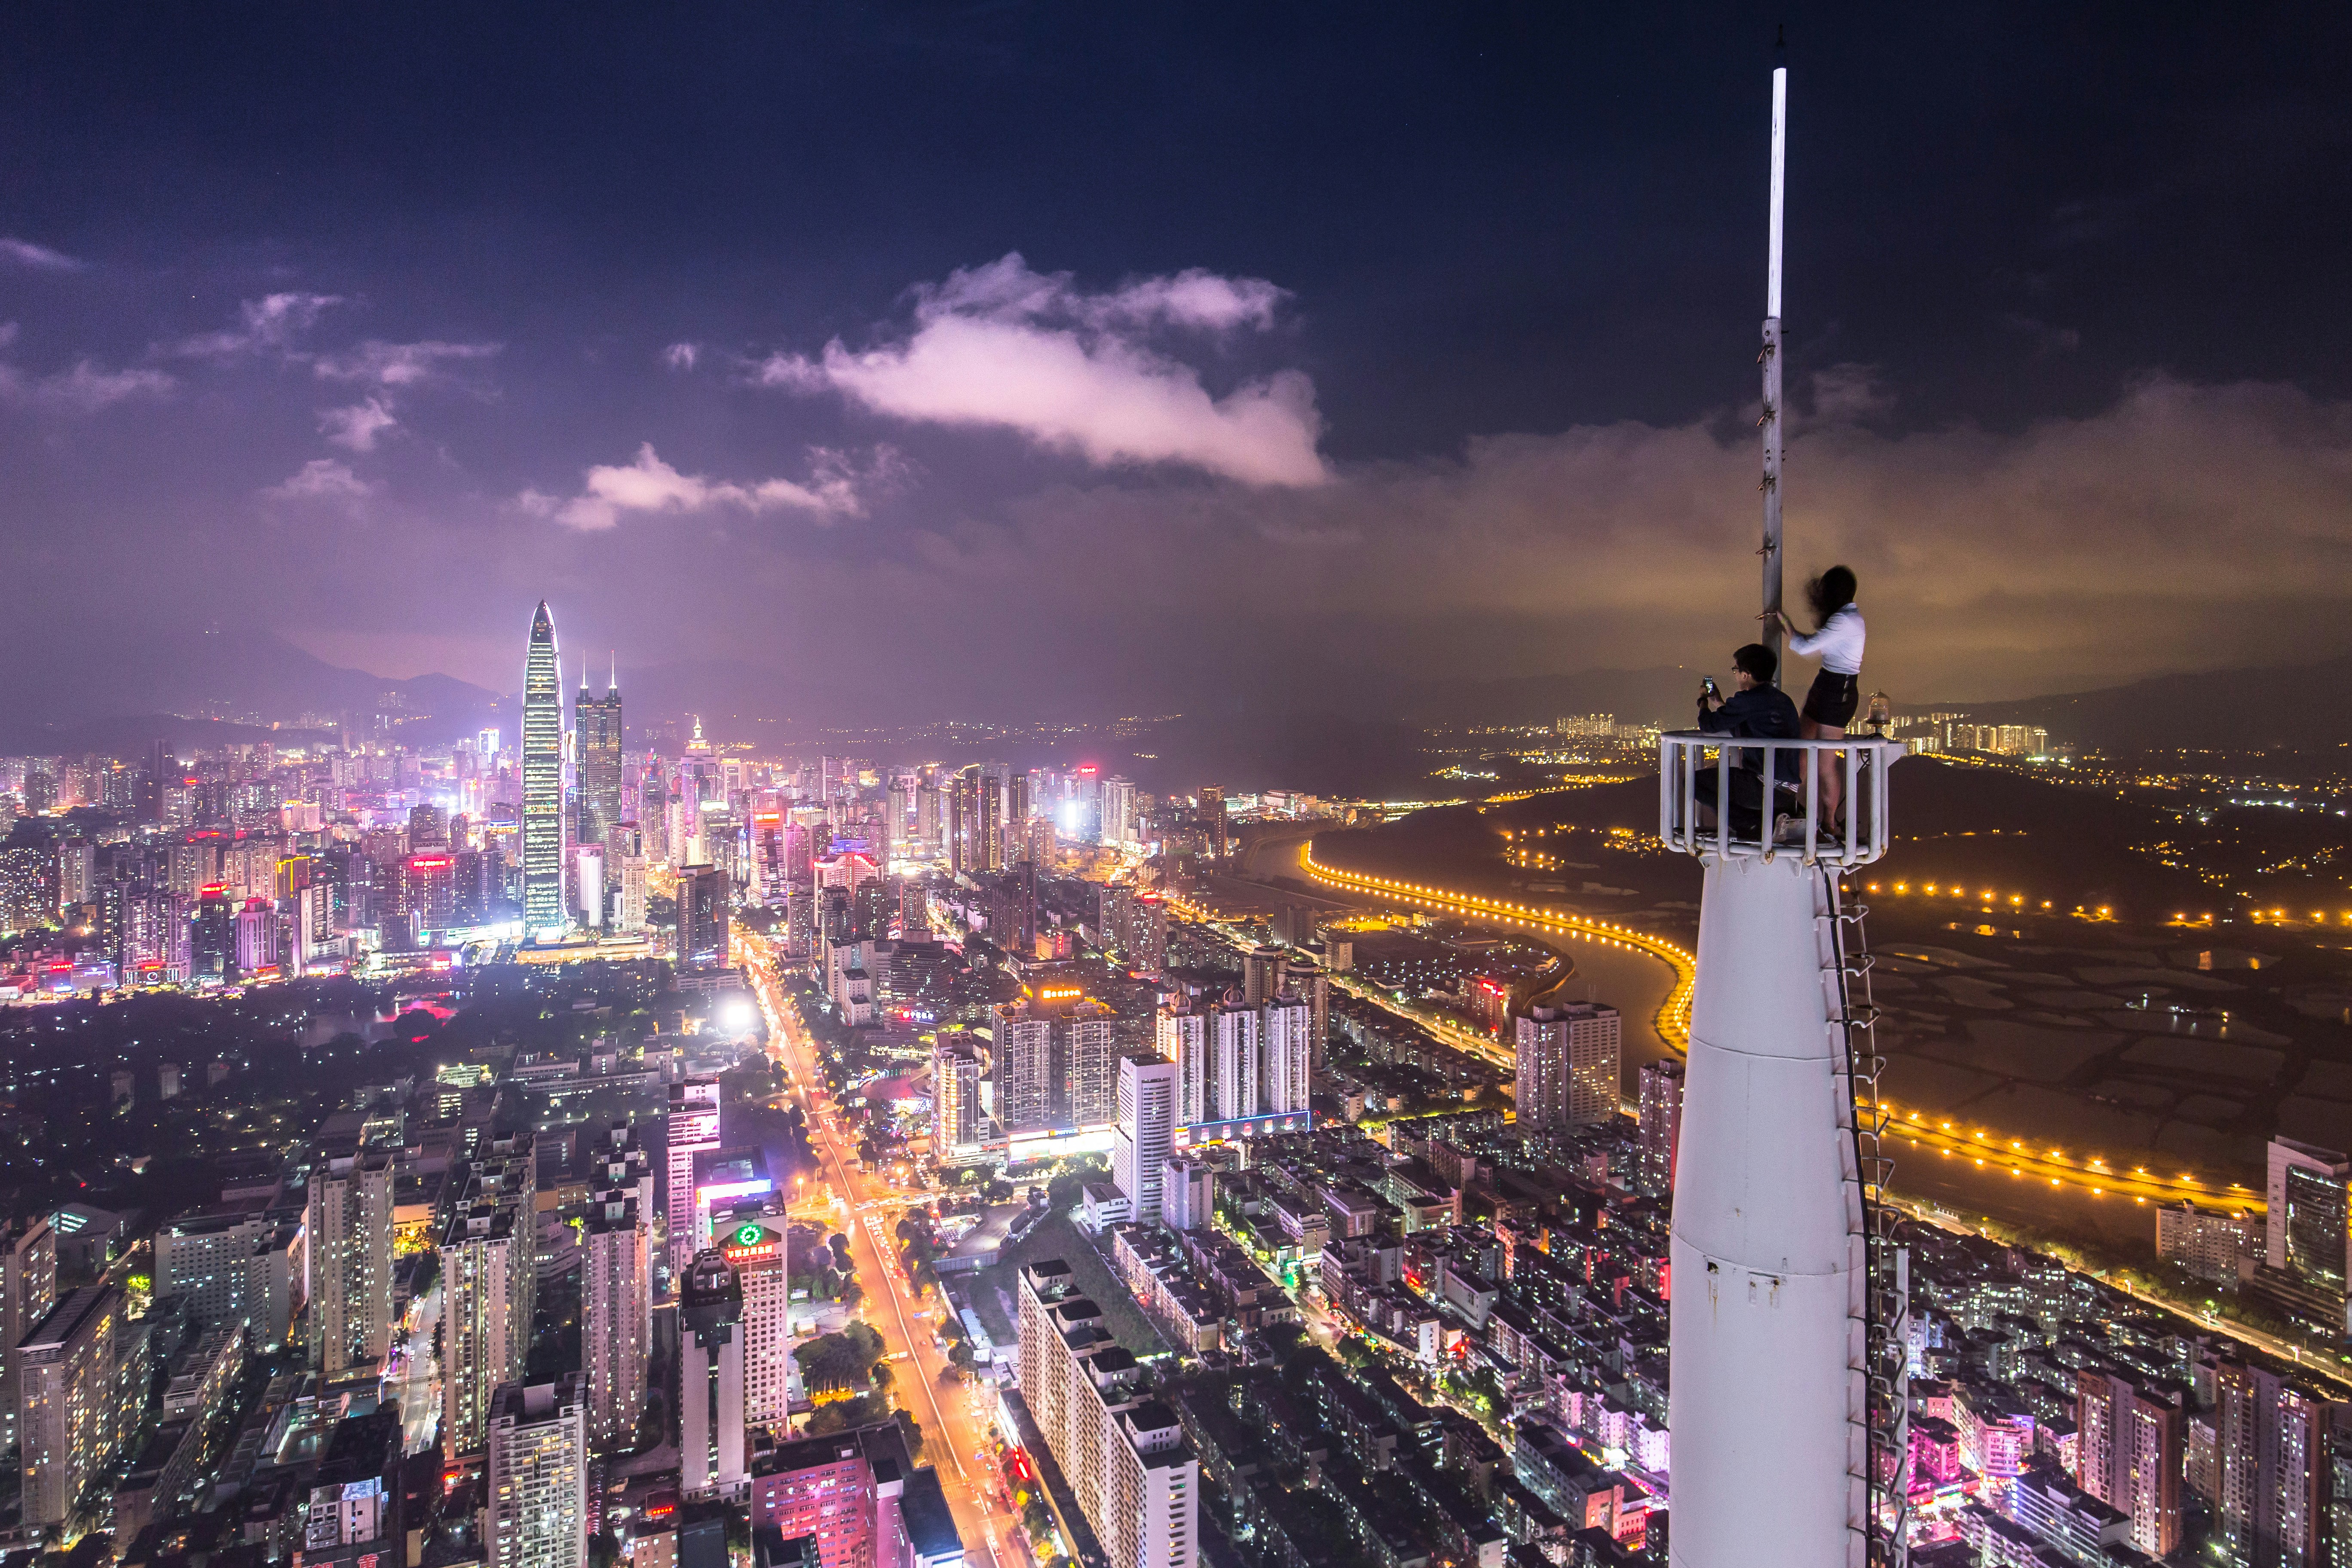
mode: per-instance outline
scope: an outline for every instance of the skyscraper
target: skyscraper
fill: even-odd
[[[2256,1284],[2298,1316],[2326,1323],[2335,1333],[2344,1333],[2347,1323],[2347,1277],[2352,1275],[2352,1204],[2347,1204],[2347,1184],[2352,1184],[2352,1155],[2278,1137],[2269,1144],[2265,1267],[2256,1275]]]
[[[45,1318],[55,1304],[57,1272],[55,1235],[46,1218],[17,1218],[0,1232],[0,1449],[14,1445],[19,1415],[19,1367],[13,1352],[30,1330]]]
[[[601,700],[591,695],[583,664],[583,681],[575,707],[575,754],[577,769],[579,828],[577,838],[582,844],[604,844],[611,829],[623,820],[623,716],[615,668],[608,679],[608,687]]]
[[[573,1373],[547,1384],[504,1384],[495,1391],[488,1420],[488,1548],[490,1568],[585,1568],[588,1559],[588,1450],[585,1416],[588,1401],[585,1373]]]
[[[1160,1013],[1156,1023],[1158,1054],[1176,1064],[1178,1096],[1177,1121],[1180,1126],[1192,1126],[1212,1120],[1210,1094],[1211,1074],[1207,1014],[1181,1004]]]
[[[1645,1191],[1663,1195],[1671,1193],[1675,1166],[1685,1075],[1685,1065],[1678,1060],[1665,1059],[1643,1065],[1640,1075],[1639,1121],[1642,1155],[1641,1181]]]
[[[121,1292],[110,1285],[94,1285],[69,1291],[8,1354],[20,1384],[21,1502],[23,1523],[47,1531],[65,1526],[87,1486],[113,1461],[119,1439],[115,1341],[124,1305]]]
[[[2129,1516],[2129,1542],[2153,1558],[2167,1556],[2179,1545],[2181,1524],[2179,1489],[2184,1468],[2186,1422],[2181,1392],[2105,1369],[2082,1368],[2075,1372],[2077,1404],[2077,1482],[2086,1493]]]
[[[716,1079],[697,1079],[670,1086],[667,1122],[667,1179],[665,1192],[667,1253],[674,1274],[684,1274],[696,1251],[694,1163],[696,1154],[715,1151],[719,1145],[719,1088]]]
[[[764,1198],[755,1207],[740,1207],[722,1225],[714,1225],[715,1246],[735,1271],[740,1289],[744,1372],[744,1422],[749,1428],[765,1428],[778,1437],[790,1434],[788,1358],[790,1354],[788,1281],[783,1221]]]
[[[310,1356],[312,1366],[331,1378],[367,1363],[380,1363],[390,1348],[392,1335],[394,1159],[388,1151],[356,1149],[325,1154],[310,1180],[307,1225],[311,1310]]]
[[[677,886],[677,932],[676,958],[682,964],[726,964],[730,958],[730,879],[727,871],[707,864],[682,868]]]
[[[1604,1123],[1616,1113],[1620,1099],[1621,1018],[1615,1008],[1537,998],[1516,1022],[1516,1101],[1518,1124],[1528,1131]]]
[[[947,1162],[958,1149],[980,1142],[984,1130],[981,1099],[982,1066],[969,1038],[943,1034],[935,1045],[932,1057],[933,1155],[939,1161]]]
[[[1206,1049],[1210,1075],[1209,1092],[1211,1121],[1232,1121],[1256,1115],[1260,1102],[1259,1068],[1261,1016],[1258,1010],[1243,1004],[1239,997],[1229,992],[1224,1002],[1208,1015]]]
[[[565,924],[564,900],[563,721],[560,668],[556,639],[548,605],[541,600],[531,623],[527,653],[521,718],[522,793],[522,862],[524,925],[529,937],[560,933]]]
[[[1311,1003],[1286,990],[1268,998],[1261,1009],[1258,1113],[1286,1114],[1307,1110],[1310,1106],[1314,1013]]]
[[[530,1202],[479,1194],[454,1216],[440,1253],[445,1297],[441,1325],[444,1408],[441,1436],[445,1455],[453,1457],[480,1451],[488,1443],[494,1395],[501,1384],[518,1382],[525,1367],[530,1337],[535,1279]]]
[[[620,1187],[600,1194],[588,1206],[583,1258],[583,1341],[589,1440],[599,1447],[625,1446],[634,1440],[646,1403],[646,1365],[650,1354],[651,1252],[646,1217],[634,1191]]]
[[[1172,1151],[1179,1094],[1178,1066],[1157,1054],[1148,1058],[1122,1058],[1118,1066],[1117,1124],[1115,1128],[1112,1166],[1115,1183],[1129,1205],[1129,1212],[1138,1223],[1150,1224],[1159,1216],[1164,1165]]]
[[[679,1348],[682,1447],[681,1489],[686,1497],[737,1496],[747,1489],[749,1479],[745,1435],[745,1379],[741,1289],[737,1273],[715,1248],[696,1255],[680,1299]]]

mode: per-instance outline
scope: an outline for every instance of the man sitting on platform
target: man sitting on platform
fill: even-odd
[[[1774,653],[1762,644],[1748,644],[1734,653],[1736,691],[1727,700],[1710,681],[1699,699],[1697,727],[1703,732],[1739,738],[1795,740],[1800,736],[1800,713],[1790,698],[1771,684],[1777,663]],[[1761,839],[1764,795],[1762,748],[1736,749],[1731,773],[1731,831],[1736,837]],[[1802,773],[1801,757],[1793,750],[1778,753],[1773,806],[1777,814],[1792,806],[1794,788]],[[1713,830],[1718,778],[1716,768],[1702,767],[1694,782],[1703,830]]]

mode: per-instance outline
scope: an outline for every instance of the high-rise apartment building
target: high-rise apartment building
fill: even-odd
[[[1310,1061],[1318,1069],[1323,1064],[1329,1026],[1329,971],[1313,959],[1295,951],[1286,954],[1282,962],[1280,991],[1290,994],[1307,1005],[1311,1013]]]
[[[695,1157],[719,1148],[720,1091],[717,1079],[694,1079],[670,1086],[667,1121],[667,1177],[665,1196],[667,1253],[673,1273],[683,1275],[696,1252]]]
[[[1204,826],[1209,853],[1218,861],[1227,859],[1229,853],[1229,830],[1223,792],[1220,786],[1203,786],[1199,795],[1199,805]]]
[[[1518,1125],[1529,1131],[1603,1123],[1617,1113],[1620,1101],[1621,1019],[1616,1008],[1595,1005],[1536,1000],[1516,1021],[1515,1098]]]
[[[1182,1005],[1161,1011],[1156,1021],[1157,1053],[1176,1065],[1178,1088],[1178,1125],[1192,1126],[1212,1121],[1209,1093],[1211,1071],[1207,1013]]]
[[[964,1562],[962,1546],[934,1468],[913,1467],[899,1424],[889,1421],[781,1444],[760,1461],[751,1482],[751,1521],[755,1533],[774,1531],[786,1541],[813,1540],[814,1568],[959,1568]]]
[[[1110,1560],[1141,1568],[1193,1568],[1198,1552],[1199,1464],[1172,1408],[1157,1399],[1146,1399],[1119,1411],[1105,1444],[1110,1470],[1099,1531]]]
[[[522,818],[522,900],[526,932],[533,938],[560,933],[564,928],[564,782],[562,690],[557,645],[548,605],[541,600],[532,619],[528,644],[521,712]]]
[[[652,1251],[646,1218],[635,1192],[615,1187],[598,1194],[588,1204],[582,1252],[583,1357],[585,1363],[588,1438],[600,1449],[633,1444],[646,1406],[647,1362],[651,1353]]]
[[[605,844],[609,831],[623,820],[623,719],[616,668],[611,674],[605,692],[601,699],[591,694],[583,664],[582,685],[575,702],[575,735],[579,827],[577,841],[583,844]]]
[[[789,1279],[784,1222],[771,1200],[757,1200],[758,1206],[740,1205],[725,1223],[715,1226],[714,1245],[737,1275],[741,1299],[740,1331],[743,1343],[744,1421],[747,1427],[782,1436],[789,1434]]]
[[[2214,1369],[2216,1540],[2234,1562],[2317,1568],[2328,1479],[2327,1430],[2328,1397],[2289,1376],[2256,1364],[2223,1360]]]
[[[727,871],[707,863],[681,868],[677,887],[677,956],[679,963],[698,965],[725,964],[730,961],[730,879]]]
[[[932,1151],[935,1160],[945,1163],[956,1157],[957,1152],[980,1143],[984,1138],[985,1121],[981,1094],[982,1069],[977,1052],[968,1038],[942,1033],[935,1043],[932,1058]]]
[[[393,1225],[394,1163],[390,1151],[362,1148],[325,1153],[312,1173],[309,1189],[306,1253],[310,1272],[311,1365],[330,1378],[367,1363],[380,1363],[390,1348],[393,1329]]]
[[[1257,1008],[1242,1004],[1229,994],[1225,1002],[1207,1014],[1207,1051],[1210,1073],[1209,1096],[1212,1121],[1233,1121],[1255,1115],[1260,1102],[1259,1071],[1261,1013]]]
[[[52,1538],[72,1517],[85,1492],[113,1462],[121,1438],[116,1339],[125,1305],[121,1292],[110,1285],[94,1285],[68,1291],[10,1352],[19,1386],[21,1520]]]
[[[305,1223],[262,1214],[231,1212],[184,1215],[158,1228],[153,1242],[153,1286],[155,1300],[185,1300],[194,1318],[207,1324],[244,1321],[257,1347],[273,1351],[288,1339],[292,1304],[304,1295]]]
[[[444,1297],[440,1332],[444,1404],[441,1436],[445,1454],[453,1457],[481,1451],[488,1440],[493,1396],[501,1384],[520,1382],[525,1367],[531,1332],[535,1286],[535,1238],[530,1199],[483,1193],[460,1206],[449,1225],[440,1254]]]
[[[484,1522],[489,1568],[587,1568],[590,1514],[588,1490],[589,1451],[586,1374],[575,1373],[546,1384],[503,1384],[493,1392],[488,1420],[488,1489]]]
[[[2207,1210],[2185,1200],[2179,1205],[2160,1206],[2157,1211],[2157,1250],[2160,1258],[2175,1262],[2195,1277],[2236,1287],[2245,1268],[2266,1260],[2264,1218],[2246,1214]]]
[[[1021,1272],[1020,1362],[1022,1388],[1039,1429],[1109,1561],[1146,1568],[1192,1568],[1197,1551],[1198,1464],[1173,1414],[1157,1400],[1138,1397],[1139,1363],[1108,1334],[1097,1304],[1071,1291],[1072,1273],[1059,1259],[1031,1264]]]
[[[1281,1115],[1307,1110],[1310,1102],[1315,1016],[1311,1004],[1286,990],[1268,998],[1262,1007],[1258,1032],[1260,1046],[1258,1114]]]
[[[1102,812],[1101,842],[1123,848],[1136,845],[1136,789],[1132,781],[1115,775],[1101,781]]]
[[[56,1305],[57,1269],[56,1237],[47,1219],[19,1216],[0,1231],[0,1451],[15,1445],[20,1410],[19,1364],[13,1352]]]
[[[1075,985],[1053,983],[1031,987],[1028,996],[992,1008],[997,1117],[1008,1135],[1057,1128],[1099,1127],[1109,1123],[1115,1115],[1117,1080],[1114,1016],[1107,1006],[1081,995]]]
[[[1284,956],[1284,949],[1268,942],[1255,948],[1243,956],[1244,976],[1242,999],[1248,1006],[1261,1006],[1281,989]]]
[[[1685,1067],[1680,1060],[1664,1059],[1643,1066],[1639,1082],[1639,1129],[1641,1153],[1641,1181],[1643,1190],[1659,1196],[1671,1194],[1675,1175],[1685,1078]]]
[[[2127,1540],[2134,1548],[2153,1557],[2167,1556],[2179,1545],[2181,1523],[2179,1489],[2184,1470],[2187,1424],[2181,1391],[2106,1370],[2084,1368],[2075,1371],[2077,1422],[2076,1480],[2085,1493],[2129,1516]]]
[[[1205,1161],[1191,1154],[1173,1154],[1163,1163],[1159,1219],[1166,1228],[1180,1232],[1207,1228],[1213,1225],[1215,1208],[1215,1169]]]
[[[1157,1056],[1122,1058],[1118,1065],[1118,1115],[1114,1136],[1112,1168],[1115,1184],[1128,1200],[1130,1213],[1139,1223],[1148,1224],[1160,1215],[1163,1167],[1172,1152],[1180,1089],[1176,1064]]]
[[[741,1327],[742,1300],[739,1278],[719,1250],[698,1253],[688,1269],[680,1299],[679,1340],[682,1493],[688,1497],[740,1497],[748,1488],[749,1477],[745,1424],[745,1338]]]

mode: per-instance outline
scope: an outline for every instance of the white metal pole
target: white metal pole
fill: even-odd
[[[1787,71],[1785,67],[1774,69],[1770,144],[1770,192],[1769,256],[1768,317],[1778,319],[1782,313],[1782,292],[1786,100]]]
[[[1783,256],[1786,68],[1774,68],[1771,129],[1769,225],[1768,253],[1768,314],[1762,328],[1762,477],[1763,509],[1762,579],[1763,642],[1775,655],[1774,686],[1781,684],[1782,673],[1777,665],[1784,639],[1779,616],[1783,601],[1782,504],[1780,489],[1783,447],[1781,408],[1783,398],[1781,311]]]

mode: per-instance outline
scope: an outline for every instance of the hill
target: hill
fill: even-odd
[[[2112,688],[2001,702],[1952,704],[1982,722],[2033,724],[2048,728],[2053,737],[2111,753],[2179,749],[2318,751],[2352,742],[2352,656],[2297,665],[2165,675]]]

